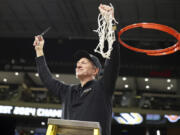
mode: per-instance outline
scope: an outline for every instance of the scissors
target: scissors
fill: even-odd
[[[42,37],[52,28],[50,27],[49,27],[43,31],[38,37],[38,38],[40,42],[42,40],[41,36]]]
[[[52,27],[49,27],[43,31],[40,35],[41,36],[45,35],[51,28]]]

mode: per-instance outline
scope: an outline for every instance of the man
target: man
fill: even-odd
[[[75,54],[76,62],[77,62],[76,67],[76,77],[80,80],[80,84],[75,85],[71,85],[65,84],[56,80],[52,77],[50,72],[47,66],[43,51],[44,41],[43,36],[36,36],[35,39],[34,44],[37,57],[36,59],[37,67],[40,77],[42,81],[49,91],[53,92],[57,96],[61,99],[63,112],[62,117],[64,119],[78,120],[87,121],[95,121],[100,122],[101,127],[102,131],[102,135],[110,135],[111,131],[112,104],[112,97],[115,85],[116,80],[118,75],[119,63],[119,44],[113,44],[113,50],[111,54],[110,59],[106,60],[104,67],[104,72],[100,80],[95,79],[99,74],[102,69],[101,64],[96,56],[90,54],[85,51],[80,51]],[[109,10],[111,8],[105,5],[101,5],[101,9],[102,8]]]

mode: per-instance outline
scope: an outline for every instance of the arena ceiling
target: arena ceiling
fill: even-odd
[[[115,16],[119,23],[118,26],[118,31],[125,26],[135,23],[142,22],[149,22],[158,23],[170,26],[180,32],[180,15],[179,17],[180,9],[180,0],[113,0],[109,1],[87,0],[28,0],[0,0],[0,37],[20,37],[18,38],[26,37],[30,38],[35,35],[39,34],[45,29],[51,25],[52,29],[46,36],[49,38],[61,38],[61,37],[73,39],[97,39],[97,35],[91,30],[97,29],[98,4],[103,3],[109,4],[111,2],[115,9]],[[155,38],[155,35],[150,32],[142,35],[138,38],[150,38],[151,40]],[[132,39],[138,39],[137,34],[133,32],[129,32],[125,38]]]

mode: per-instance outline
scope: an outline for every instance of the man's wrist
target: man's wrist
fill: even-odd
[[[37,57],[44,56],[44,54],[43,50],[36,50],[36,55]]]

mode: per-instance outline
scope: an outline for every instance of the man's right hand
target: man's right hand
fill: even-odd
[[[42,36],[40,35],[36,36],[35,35],[35,39],[33,44],[35,47],[37,57],[43,56],[44,55],[43,50],[44,44],[44,40]]]

